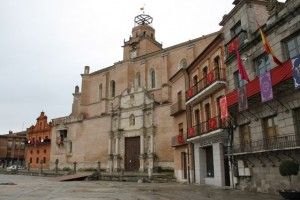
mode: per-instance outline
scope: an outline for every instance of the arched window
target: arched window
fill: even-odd
[[[100,84],[98,90],[98,96],[100,102],[102,98],[102,84]]]
[[[111,97],[115,97],[115,82],[113,79],[110,83],[111,95]]]
[[[156,70],[152,69],[150,71],[150,78],[151,84],[151,88],[155,88],[155,80],[156,82],[155,77],[155,71]]]
[[[135,78],[135,85],[136,87],[140,87],[141,85],[141,83],[140,72],[137,72]]]
[[[135,124],[135,117],[132,113],[129,118],[129,124],[130,126],[134,126]]]
[[[214,69],[215,67],[217,77],[221,76],[220,75],[220,57],[218,56],[214,58]]]
[[[217,69],[220,67],[220,57],[218,56],[214,58],[214,68]]]

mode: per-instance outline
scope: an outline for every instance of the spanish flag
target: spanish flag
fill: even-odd
[[[259,28],[261,37],[265,50],[266,53],[271,54],[274,62],[278,65],[282,65],[282,62],[276,57],[271,48],[268,41],[261,28],[260,29]]]

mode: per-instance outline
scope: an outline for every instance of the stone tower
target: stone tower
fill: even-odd
[[[162,49],[162,45],[158,42],[155,39],[155,31],[153,27],[151,26],[153,19],[151,16],[144,14],[140,14],[134,18],[135,25],[132,30],[132,34],[129,39],[128,41],[124,41],[124,47],[123,60],[133,59],[133,58],[151,53]]]

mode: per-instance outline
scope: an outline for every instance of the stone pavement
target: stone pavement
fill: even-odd
[[[0,174],[0,200],[72,200],[94,200],[98,199],[105,200],[183,200],[249,200],[277,200],[281,199],[279,196],[259,193],[251,193],[242,191],[227,189],[223,189],[199,185],[190,185],[175,183],[144,183],[140,184],[136,183],[122,182],[92,181],[58,182],[55,178],[35,177],[19,175],[4,175]],[[1,183],[14,183],[17,185],[1,185]]]

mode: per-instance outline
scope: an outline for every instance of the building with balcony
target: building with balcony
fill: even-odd
[[[187,141],[191,147],[192,157],[192,177],[193,181],[199,184],[205,184],[219,186],[230,185],[228,160],[225,154],[227,146],[227,138],[226,121],[220,119],[220,110],[219,101],[226,93],[226,69],[223,58],[224,58],[224,54],[223,33],[220,31],[219,33],[203,52],[190,64],[186,70],[188,75],[186,98],[187,129]]]
[[[0,166],[5,167],[15,164],[24,165],[25,163],[25,149],[26,135],[26,131],[16,132],[9,131],[9,134],[0,135]]]
[[[170,143],[172,137],[178,135],[178,129],[180,122],[184,130],[186,121],[184,114],[184,84],[172,85],[169,81],[181,68],[192,62],[215,37],[217,33],[213,33],[165,48],[156,40],[155,30],[152,26],[152,17],[143,13],[134,18],[135,25],[132,29],[132,33],[128,40],[123,43],[123,59],[110,66],[90,73],[90,68],[86,66],[82,75],[81,92],[79,87],[75,87],[74,97],[71,114],[64,117],[53,119],[52,136],[52,141],[59,140],[51,145],[51,166],[54,167],[55,160],[59,159],[59,168],[72,167],[75,161],[78,168],[87,168],[96,167],[96,162],[100,161],[103,168],[110,172],[127,171],[141,172],[154,171],[159,168],[174,169],[174,153]],[[177,120],[174,116],[182,118]]]
[[[44,112],[41,112],[40,116],[36,119],[36,124],[27,129],[26,155],[26,163],[28,168],[34,168],[36,169],[41,167],[45,168],[49,168],[50,155],[51,145],[51,123],[48,123],[47,118],[47,117]],[[59,138],[57,138],[57,141],[61,141],[62,136]]]
[[[225,61],[227,68],[228,92],[226,96],[230,115],[234,124],[233,133],[233,143],[228,154],[232,161],[232,174],[234,181],[234,186],[243,189],[247,189],[253,191],[276,193],[278,189],[284,189],[288,184],[288,180],[283,179],[280,175],[278,168],[282,160],[291,160],[300,161],[300,145],[299,141],[300,135],[300,128],[299,124],[300,116],[300,91],[296,90],[293,82],[292,65],[292,58],[300,54],[300,1],[288,0],[284,3],[273,1],[237,0],[234,2],[235,6],[223,19],[220,24],[223,26],[225,49],[235,38],[240,37],[240,42],[239,51],[250,79],[248,83],[240,78],[237,67],[237,61],[235,55],[226,50]],[[260,78],[266,71],[270,73],[273,96],[271,100],[264,102],[261,99],[261,91]],[[272,56],[266,53],[263,46],[259,32],[258,24],[261,26],[275,55],[283,62],[279,65],[273,61]],[[247,109],[239,110],[238,87],[245,87],[248,105]],[[299,176],[294,179],[297,187],[300,187],[300,177]]]

